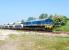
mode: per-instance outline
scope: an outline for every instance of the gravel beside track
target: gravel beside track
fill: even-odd
[[[33,34],[43,35],[54,36],[69,36],[68,33],[69,35],[69,32],[65,33],[67,32],[51,32],[39,31],[30,31],[26,30],[28,31],[24,30],[10,30],[4,29],[0,29],[0,40],[3,40],[9,37],[7,36],[10,34],[18,34],[16,35],[23,34],[28,34],[32,35],[30,34],[35,35]]]

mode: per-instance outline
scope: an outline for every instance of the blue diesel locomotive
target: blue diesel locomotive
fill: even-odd
[[[34,30],[35,28],[35,30],[39,29],[44,30],[52,30],[53,29],[53,25],[54,23],[52,19],[44,19],[42,20],[38,20],[28,21],[23,23],[23,28],[25,29],[29,29]]]
[[[49,18],[46,19],[38,20],[27,21],[19,24],[15,24],[5,25],[0,28],[7,29],[14,29],[18,30],[22,29],[31,30],[41,30],[52,31],[54,24],[53,20]]]

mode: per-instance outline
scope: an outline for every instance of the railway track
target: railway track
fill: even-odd
[[[12,30],[19,31],[30,32],[35,32],[42,33],[46,33],[57,34],[68,34],[69,36],[69,32],[64,32],[58,31],[60,32],[56,32],[48,31],[50,32],[43,30],[27,30],[23,29],[19,30],[13,29],[2,29],[5,30]]]
[[[20,31],[31,32],[35,32],[42,33],[46,33],[57,34],[65,34],[69,35],[69,32],[64,32],[60,31],[54,32],[56,31],[48,31],[50,32],[43,30],[17,30]]]

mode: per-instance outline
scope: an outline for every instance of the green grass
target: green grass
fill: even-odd
[[[18,37],[17,36],[15,41],[19,41],[16,43],[18,44],[17,47],[18,50],[69,50],[69,36],[61,37],[63,36],[54,36],[40,35],[35,34],[37,35],[26,35],[24,34],[22,35]]]
[[[59,27],[53,30],[58,31],[69,32],[69,19],[66,24],[66,25]]]

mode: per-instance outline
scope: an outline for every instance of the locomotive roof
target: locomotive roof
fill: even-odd
[[[47,18],[45,19],[41,19],[35,20],[27,21],[25,22],[29,22],[38,21],[47,20],[47,19],[51,20],[53,19]]]

